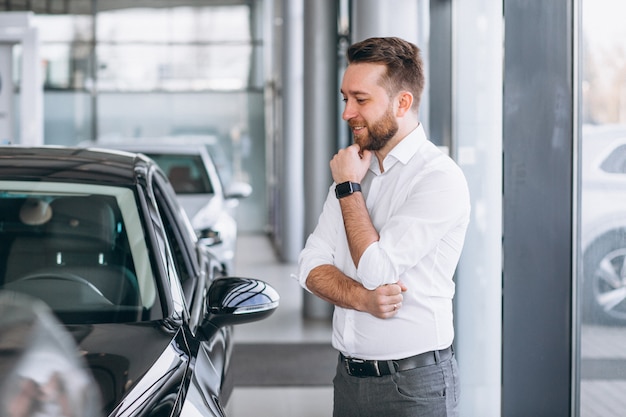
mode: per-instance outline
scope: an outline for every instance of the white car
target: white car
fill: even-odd
[[[189,137],[141,138],[110,142],[100,141],[95,145],[121,150],[145,154],[156,162],[166,174],[175,191],[180,202],[186,212],[199,239],[214,252],[216,256],[223,264],[227,275],[232,275],[234,271],[237,235],[236,209],[240,199],[248,197],[253,189],[248,183],[230,180],[226,187],[221,180],[220,174],[232,178],[223,154],[219,154],[219,149],[215,137]],[[217,154],[220,166],[225,172],[219,173],[213,154]]]
[[[583,132],[581,194],[581,243],[583,276],[582,287],[583,319],[588,322],[626,325],[626,126],[586,126]]]

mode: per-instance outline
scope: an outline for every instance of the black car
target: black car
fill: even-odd
[[[0,150],[0,289],[3,293],[24,295],[42,300],[71,334],[99,387],[104,416],[220,416],[232,390],[233,382],[228,371],[232,349],[232,325],[262,319],[278,307],[279,296],[273,288],[262,281],[250,278],[224,277],[222,266],[205,245],[200,244],[165,175],[152,160],[139,154],[83,148],[2,146]]]

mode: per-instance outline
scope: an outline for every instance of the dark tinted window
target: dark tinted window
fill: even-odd
[[[84,194],[13,192],[0,192],[0,289],[17,292],[43,300],[65,323],[108,323],[141,321],[150,316],[150,305],[153,282],[140,284],[124,220],[116,197],[112,196]]]

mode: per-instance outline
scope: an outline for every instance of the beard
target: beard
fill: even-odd
[[[361,136],[355,135],[354,139],[356,143],[358,143],[362,150],[376,151],[382,149],[393,137],[397,132],[399,128],[398,124],[394,117],[391,105],[384,114],[377,120],[372,123],[365,123],[367,131],[367,136]],[[350,121],[349,125],[351,127],[359,125],[363,125],[363,123]]]

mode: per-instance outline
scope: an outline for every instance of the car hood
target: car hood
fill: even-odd
[[[148,322],[150,323],[120,324],[69,325],[67,328],[78,344],[79,348],[100,388],[103,408],[107,415],[114,416],[123,415],[128,416],[143,415],[149,410],[170,408],[175,406],[180,389],[184,389],[190,354],[183,335],[178,331],[174,331],[164,322]]]

